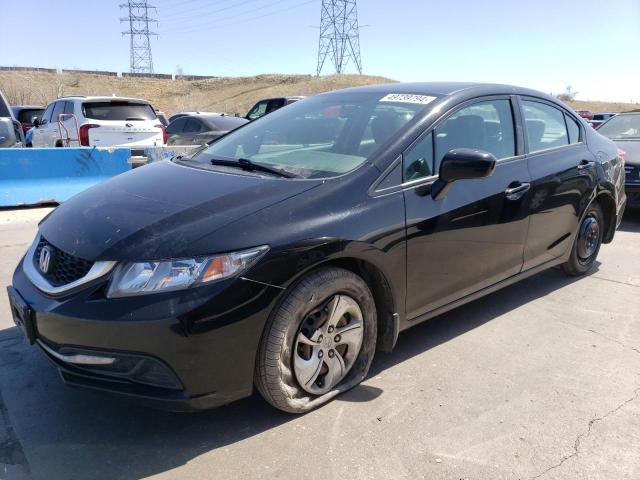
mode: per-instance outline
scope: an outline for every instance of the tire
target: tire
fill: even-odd
[[[257,356],[255,376],[256,387],[267,402],[285,412],[300,414],[321,406],[339,394],[357,385],[366,377],[375,353],[377,330],[377,316],[374,299],[366,283],[357,275],[350,271],[340,268],[326,267],[309,274],[296,283],[270,317],[263,333]]]
[[[561,267],[566,274],[572,276],[578,276],[583,275],[591,270],[601,247],[604,230],[604,217],[602,209],[598,203],[594,202],[588,208],[579,226],[569,259]]]

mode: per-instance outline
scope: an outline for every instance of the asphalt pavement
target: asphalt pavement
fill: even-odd
[[[640,479],[640,213],[627,215],[613,243],[602,247],[596,269],[585,278],[569,278],[554,268],[402,333],[393,354],[378,353],[366,382],[320,409],[301,417],[275,411],[257,395],[222,408],[197,414],[175,414],[146,409],[113,398],[64,386],[52,365],[37,348],[28,346],[12,322],[4,293],[0,294],[0,479],[266,479],[534,479]],[[39,220],[48,209],[27,209],[0,212],[0,285],[10,284],[12,270],[32,240]]]

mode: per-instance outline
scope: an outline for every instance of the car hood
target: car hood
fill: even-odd
[[[82,192],[60,206],[41,222],[39,230],[46,240],[65,252],[91,261],[102,260],[148,260],[185,257],[214,253],[206,250],[198,240],[237,220],[302,193],[321,184],[321,181],[297,180],[238,174],[198,169],[164,161],[133,170]],[[254,246],[235,244],[230,241],[230,248],[239,249]]]
[[[626,152],[625,159],[625,163],[630,164],[636,165],[640,165],[640,140],[613,140],[618,147]]]

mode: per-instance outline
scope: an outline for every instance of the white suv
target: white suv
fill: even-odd
[[[49,104],[33,131],[32,143],[33,147],[91,146],[102,147],[120,146],[132,148],[132,155],[142,155],[146,146],[160,146],[166,143],[166,130],[157,117],[154,108],[146,100],[117,97],[79,97],[62,97]]]

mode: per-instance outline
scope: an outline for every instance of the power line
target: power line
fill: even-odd
[[[265,5],[258,6],[249,11],[245,10],[246,11],[239,12],[219,18],[214,19],[217,22],[223,22],[232,19],[244,16],[244,15],[251,14],[257,11],[266,9],[290,0],[275,0],[277,1],[272,1]],[[168,31],[177,30],[182,30],[186,28],[197,28],[209,26],[211,25],[211,21],[208,22],[189,25],[178,25],[175,29],[171,29]],[[201,20],[209,15],[199,15],[197,20]],[[174,23],[172,19],[172,21],[172,26]]]
[[[198,21],[211,16],[223,12],[242,6],[248,3],[252,3],[259,0],[246,0],[224,8],[208,11],[196,14],[191,13],[187,16],[171,16],[171,24],[182,23],[186,21],[194,20]],[[281,3],[279,0],[275,2],[270,2],[266,5],[256,7],[251,11],[245,11],[231,15],[231,17],[222,17],[225,18],[231,18],[257,10],[263,9],[274,4]]]
[[[325,62],[328,56],[333,63],[336,73],[342,74],[349,63],[353,62],[359,74],[362,74],[362,68],[359,39],[359,27],[357,13],[357,0],[322,0],[317,70],[317,76],[321,74]]]
[[[121,33],[130,36],[130,71],[133,73],[154,73],[150,41],[150,37],[158,34],[149,30],[149,23],[157,23],[156,19],[150,17],[150,10],[156,12],[156,7],[148,4],[146,0],[130,0],[125,4],[121,4],[120,8],[128,8],[128,17],[120,19],[121,23],[125,22],[129,24],[129,30]]]
[[[247,18],[239,21],[227,23],[220,24],[212,23],[203,28],[191,29],[176,31],[171,31],[170,34],[178,34],[197,33],[197,32],[210,30],[213,28],[220,28],[242,24],[277,14],[307,5],[308,4],[316,2],[318,0],[309,0],[289,7],[271,12],[261,15]]]

